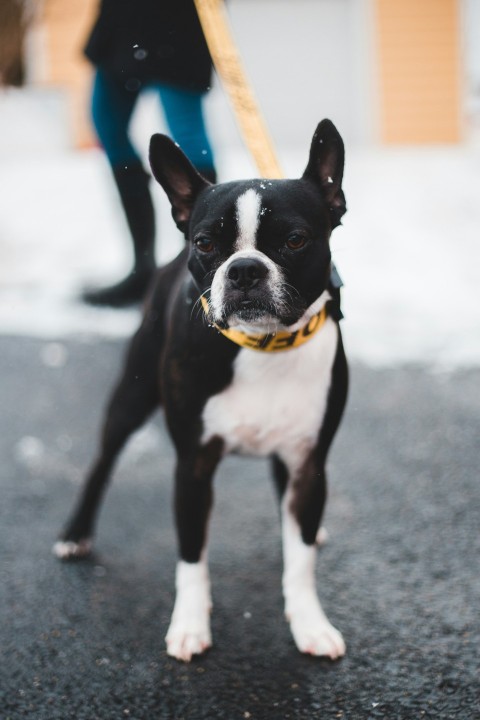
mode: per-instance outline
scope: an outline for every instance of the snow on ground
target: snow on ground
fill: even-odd
[[[342,227],[335,231],[332,242],[333,255],[345,283],[343,329],[349,356],[378,366],[417,361],[445,368],[480,364],[480,305],[478,292],[480,267],[480,149],[464,147],[384,149],[348,148],[344,185],[349,209]],[[130,253],[127,232],[105,161],[99,150],[76,152],[59,150],[46,154],[24,153],[6,154],[0,166],[0,333],[46,337],[55,341],[66,336],[126,336],[136,327],[139,317],[137,310],[103,310],[86,307],[78,299],[82,287],[114,281],[129,269]],[[164,261],[176,254],[182,243],[160,188],[156,188],[155,198],[159,220],[157,260]],[[253,167],[244,150],[231,148],[218,153],[221,180],[251,176]],[[278,149],[287,174],[298,177],[306,163],[310,138],[306,138],[303,147]]]

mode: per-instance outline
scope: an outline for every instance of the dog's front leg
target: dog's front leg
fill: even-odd
[[[221,454],[221,443],[214,441],[200,448],[187,459],[180,459],[177,466],[175,496],[175,510],[180,552],[180,559],[177,565],[176,576],[176,598],[170,625],[166,637],[168,655],[189,663],[193,655],[202,653],[211,646],[210,615],[212,604],[207,559],[207,526],[213,498],[212,483],[213,474]]]
[[[197,563],[190,563],[180,560],[177,565],[176,576],[176,599],[170,625],[166,636],[167,652],[170,656],[182,661],[189,662],[193,655],[202,653],[212,645],[210,626],[211,596],[206,555],[204,553]]]
[[[316,591],[315,581],[316,539],[326,495],[324,469],[311,457],[299,473],[293,474],[288,483],[282,502],[282,531],[284,562],[283,589],[285,604],[285,611],[296,645],[301,652],[317,656],[326,656],[332,659],[337,659],[345,654],[345,644],[341,635],[330,623],[323,610]]]

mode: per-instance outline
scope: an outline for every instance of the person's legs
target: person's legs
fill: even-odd
[[[216,175],[213,152],[207,133],[203,111],[203,103],[204,93],[177,88],[158,84],[158,88],[166,119],[172,137],[178,144],[193,164],[202,175],[212,182],[216,182]]]
[[[108,72],[98,69],[94,78],[91,102],[91,111],[93,123],[99,140],[112,168],[118,167],[122,164],[140,162],[140,158],[129,139],[128,128],[135,105],[139,95],[139,89],[129,90],[125,87],[122,80]]]
[[[118,306],[127,305],[141,300],[150,281],[155,267],[154,253],[155,231],[155,215],[149,187],[149,175],[145,172],[140,158],[129,138],[128,127],[139,92],[139,88],[127,88],[122,81],[99,69],[95,78],[92,99],[92,117],[98,137],[106,153],[122,203],[133,242],[134,256],[134,269],[122,282],[109,287],[84,293],[84,299],[93,304]]]

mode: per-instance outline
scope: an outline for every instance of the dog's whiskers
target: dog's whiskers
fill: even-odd
[[[209,319],[207,315],[204,311],[201,300],[209,294],[211,290],[211,285],[199,296],[193,305],[190,315],[190,320],[192,320],[195,312],[195,317],[197,318],[201,316],[204,323],[209,324]]]

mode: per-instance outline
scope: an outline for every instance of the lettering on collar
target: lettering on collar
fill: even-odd
[[[284,331],[273,334],[249,334],[242,331],[231,328],[224,329],[214,325],[217,331],[239,346],[248,348],[259,351],[270,352],[275,352],[287,350],[298,347],[306,342],[313,337],[316,333],[325,324],[327,317],[327,311],[325,305],[318,313],[311,317],[304,327],[292,332]],[[204,296],[200,297],[205,314],[208,315],[209,308],[208,302]]]

